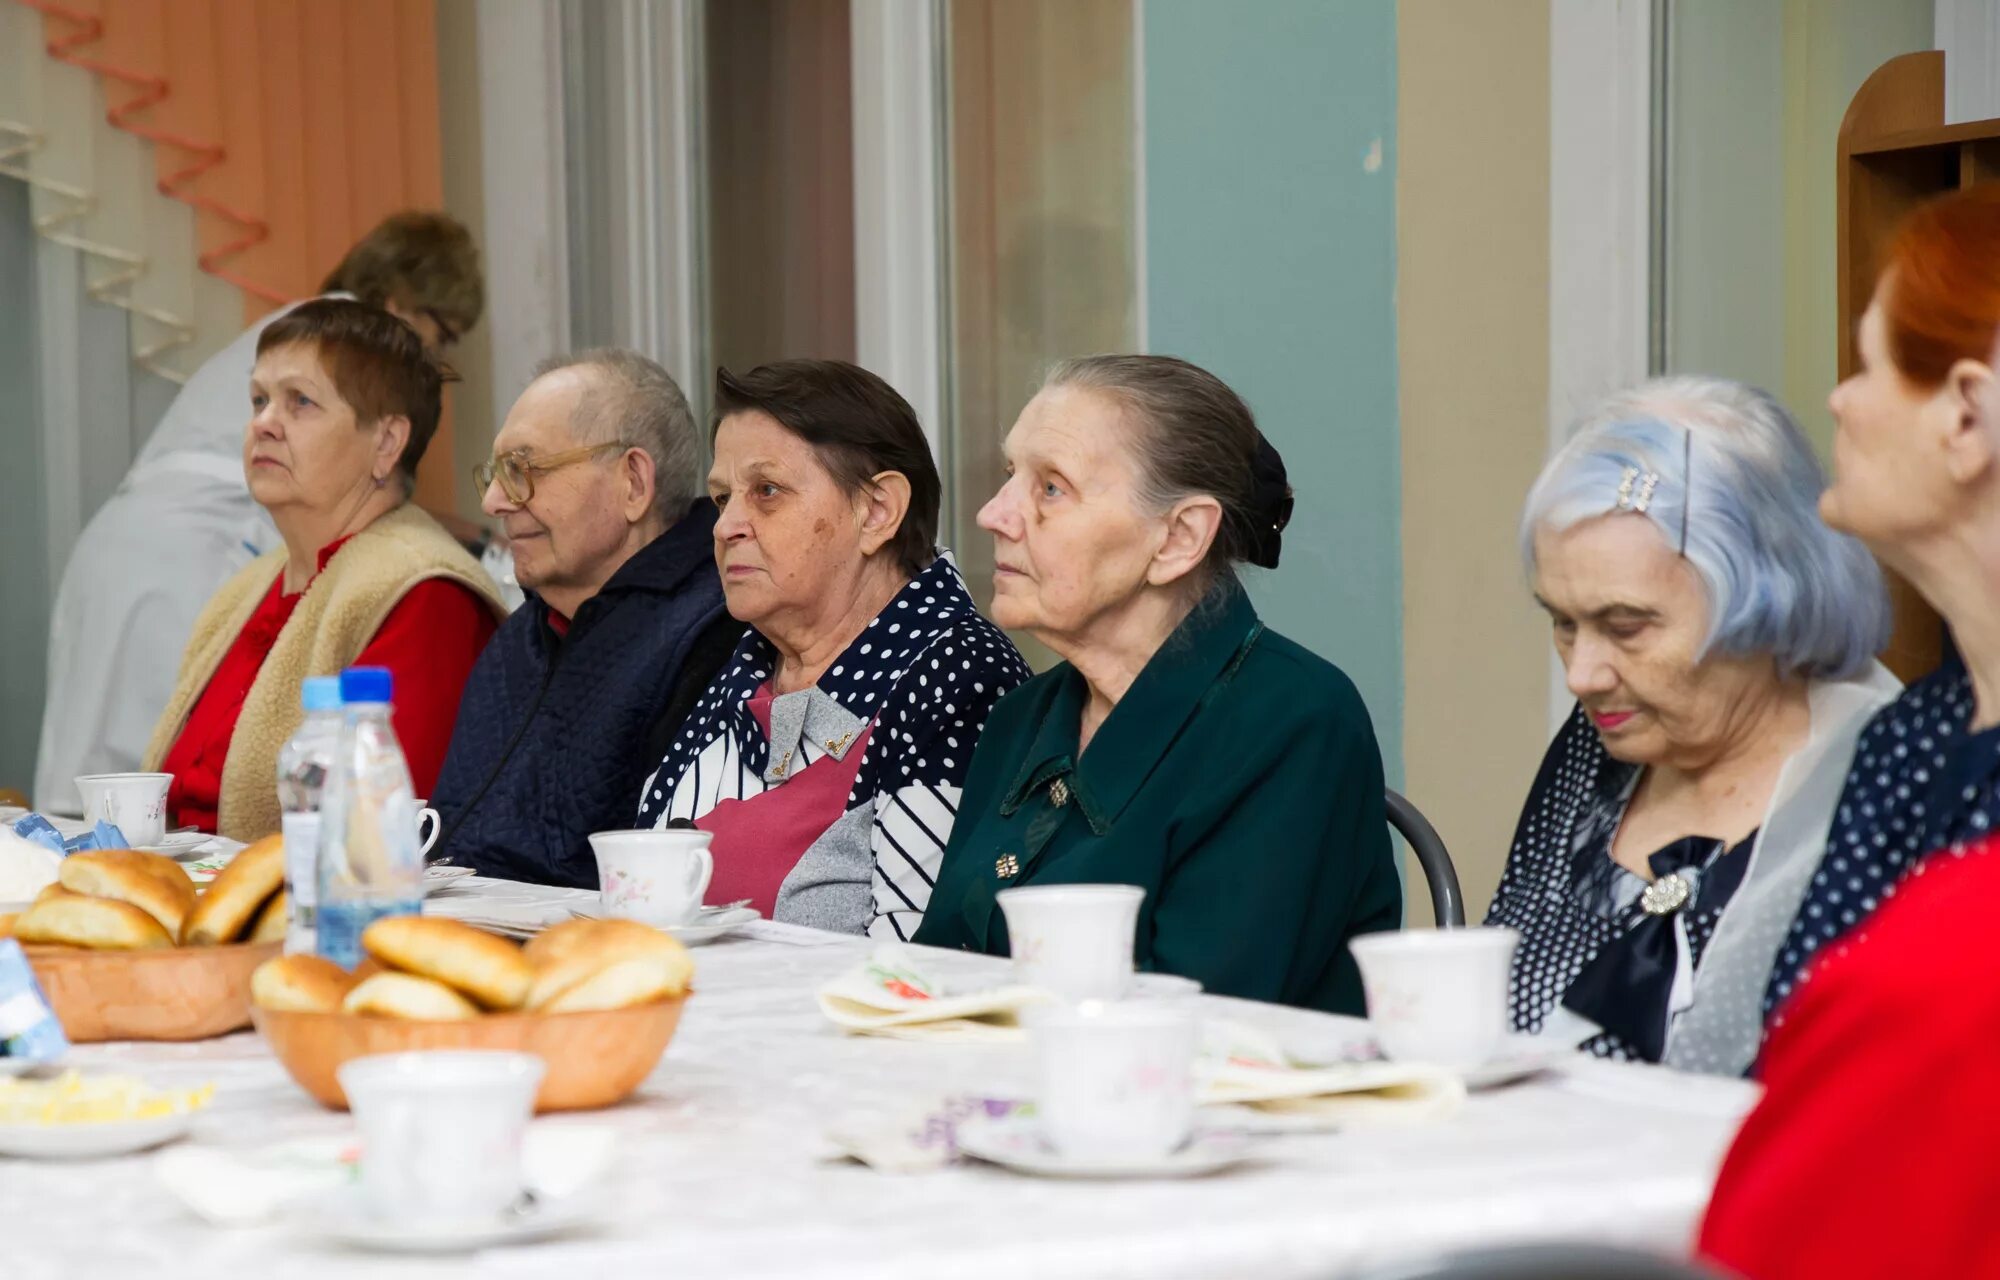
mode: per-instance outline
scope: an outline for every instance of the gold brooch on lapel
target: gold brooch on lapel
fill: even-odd
[[[1056,807],[1064,807],[1070,799],[1070,789],[1065,780],[1058,778],[1052,785],[1049,793],[1052,804]]]
[[[1020,869],[1018,857],[1011,853],[1003,855],[997,859],[995,865],[996,877],[1000,879],[1009,879],[1017,875]]]
[[[794,752],[787,749],[776,768],[771,772],[774,778],[782,779],[786,777]]]

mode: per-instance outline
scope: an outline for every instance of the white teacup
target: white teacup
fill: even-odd
[[[421,799],[416,802],[418,809],[417,819],[420,843],[419,856],[428,854],[438,839],[442,828],[441,817],[437,810],[427,806]],[[428,824],[428,834],[424,833]]]
[[[107,821],[117,826],[130,843],[136,846],[158,844],[165,836],[167,797],[174,775],[170,773],[116,773],[78,776],[74,780],[84,804],[84,817],[87,822]]]
[[[698,915],[714,869],[709,847],[712,834],[698,829],[604,831],[588,836],[599,869],[601,909],[606,916],[633,919],[660,927],[686,924]]]
[[[1352,939],[1349,946],[1359,966],[1367,998],[1370,1022],[1384,1051],[1393,1059],[1434,1063],[1456,1069],[1473,1068],[1495,1057],[1509,1031],[1509,987],[1511,960],[1520,936],[1512,929],[1479,927],[1456,929],[1417,929],[1369,934]]]
[[[1087,1002],[1039,1007],[1025,1015],[1033,1048],[1037,1108],[1045,1139],[1061,1154],[1082,1161],[1148,1160],[1167,1155],[1185,1142],[1192,1128],[1197,1024],[1189,1010],[1171,1004]]]
[[[494,1217],[517,1199],[523,1185],[521,1151],[546,1063],[533,1054],[477,1051],[424,1051],[360,1057],[343,1064],[336,1073],[362,1135],[361,1189],[372,1212],[385,1219],[476,1220]]]
[[[1006,919],[1016,982],[1046,990],[1066,1000],[1115,1000],[1125,995],[1133,980],[1135,928],[1145,891],[1136,885],[1075,885],[1027,886],[1000,891],[995,897]]]

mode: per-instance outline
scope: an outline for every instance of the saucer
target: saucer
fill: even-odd
[[[1197,1130],[1183,1146],[1162,1156],[1116,1160],[1084,1159],[1063,1155],[1045,1140],[1039,1120],[1031,1115],[1017,1115],[963,1124],[957,1129],[956,1144],[962,1153],[982,1161],[1033,1176],[1067,1179],[1160,1179],[1200,1177],[1244,1163],[1253,1154],[1248,1136],[1235,1130]]]
[[[168,833],[156,842],[133,846],[139,850],[157,853],[177,859],[185,858],[214,839],[212,835],[196,831]]]
[[[44,1159],[86,1159],[125,1155],[159,1146],[184,1136],[192,1124],[192,1115],[184,1111],[140,1119],[92,1122],[0,1124],[0,1155]]]
[[[1576,1051],[1534,1035],[1514,1034],[1507,1037],[1496,1054],[1480,1065],[1461,1070],[1459,1074],[1468,1090],[1486,1090],[1521,1081],[1549,1070]]]
[[[668,933],[687,946],[697,946],[713,941],[762,918],[761,913],[753,908],[737,907],[718,911],[704,910],[692,923],[665,927],[663,931]],[[571,908],[571,914],[577,918],[597,920],[606,918],[600,907],[593,905]]]
[[[592,1207],[581,1195],[552,1200],[538,1197],[490,1217],[455,1219],[388,1220],[371,1213],[358,1187],[350,1186],[303,1202],[290,1213],[293,1223],[310,1234],[356,1248],[386,1252],[426,1254],[454,1254],[545,1239],[577,1228],[592,1220]]]

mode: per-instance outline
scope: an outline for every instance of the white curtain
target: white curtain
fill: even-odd
[[[0,443],[5,443],[8,502],[0,505],[0,601],[0,785],[28,789],[40,724],[47,622],[55,587],[79,531],[119,482],[185,375],[242,328],[241,293],[197,271],[192,211],[157,192],[153,148],[106,122],[107,98],[95,75],[47,57],[40,14],[0,1],[0,198],[0,341]]]

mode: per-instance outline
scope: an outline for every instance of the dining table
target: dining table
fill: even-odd
[[[1256,1133],[1247,1162],[1207,1176],[1177,1180],[1054,1180],[962,1159],[911,1172],[887,1172],[852,1160],[830,1134],[904,1124],[953,1098],[1022,1098],[1030,1080],[1029,1048],[1019,1040],[922,1042],[843,1033],[820,1012],[814,993],[881,943],[762,920],[692,950],[696,974],[677,1034],[632,1098],[606,1110],[541,1116],[533,1124],[614,1129],[615,1156],[589,1189],[589,1220],[560,1237],[449,1258],[363,1252],[319,1238],[286,1213],[252,1226],[219,1226],[189,1210],[166,1183],[178,1168],[158,1152],[75,1161],[0,1158],[0,1269],[4,1277],[183,1277],[554,1276],[590,1280],[627,1276],[826,1280],[1248,1277],[1326,1280],[1422,1254],[1474,1246],[1568,1238],[1685,1251],[1734,1128],[1756,1099],[1756,1085],[1568,1054],[1526,1080],[1472,1092],[1449,1115],[1352,1121],[1332,1130]],[[119,1042],[73,1046],[66,1066],[138,1076],[157,1088],[214,1087],[181,1145],[243,1151],[355,1133],[351,1116],[319,1106],[289,1078],[254,1030],[196,1042]],[[471,877],[432,897],[426,912],[529,930],[594,905],[596,894]],[[1200,1014],[1257,1028],[1288,1045],[1367,1037],[1365,1021],[1202,994]],[[919,949],[921,960],[957,984],[1003,983],[1006,959]]]

